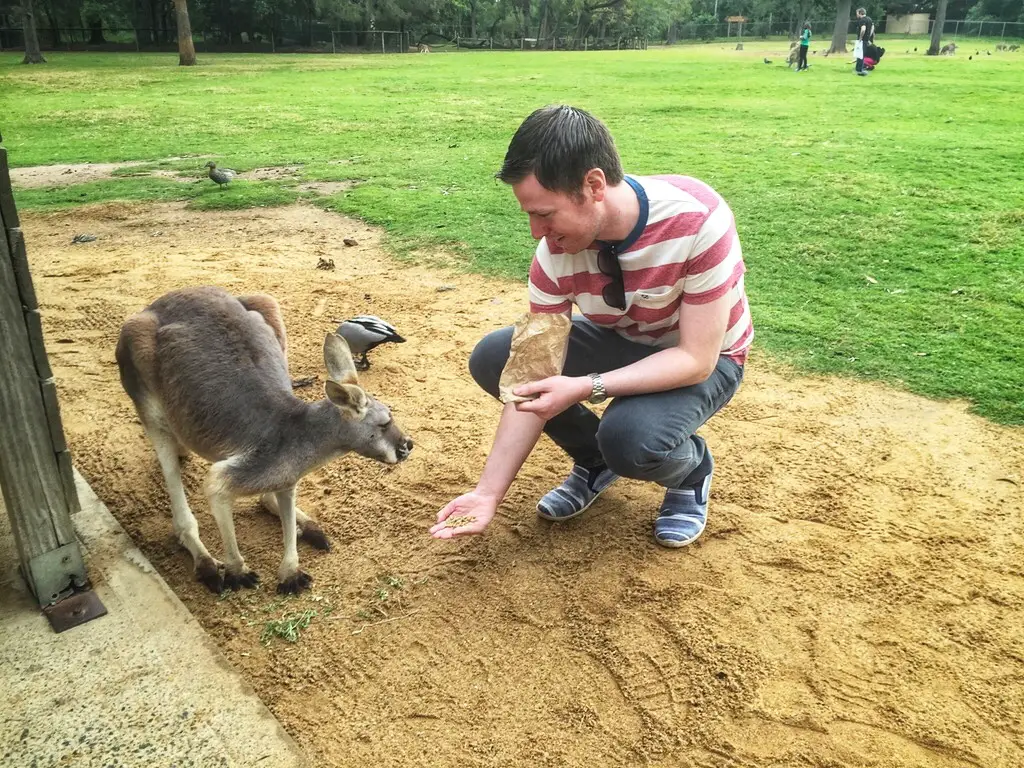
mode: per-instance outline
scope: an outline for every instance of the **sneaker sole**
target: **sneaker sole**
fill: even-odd
[[[606,491],[620,479],[618,476],[613,480],[587,504],[577,512],[567,516],[550,516],[544,513],[539,506],[536,509],[537,516],[545,520],[552,522],[561,522],[570,520],[580,516],[588,510],[601,496]]]

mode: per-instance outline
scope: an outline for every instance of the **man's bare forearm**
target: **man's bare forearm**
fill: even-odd
[[[496,504],[502,501],[516,475],[538,441],[546,421],[531,413],[518,412],[513,404],[508,404],[504,407],[495,438],[482,475],[477,485],[477,492],[493,498]]]

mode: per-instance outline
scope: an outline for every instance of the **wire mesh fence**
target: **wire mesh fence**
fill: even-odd
[[[668,30],[667,39],[668,44],[686,41],[734,40],[738,42],[745,40],[768,39],[774,37],[797,37],[804,21],[793,18],[786,20],[778,20],[704,24],[686,23],[674,25]],[[946,20],[943,26],[943,37],[960,38],[993,38],[1018,40],[1024,37],[1024,22]],[[835,18],[809,21],[816,40],[831,39],[835,24]],[[876,33],[898,38],[922,37],[922,33],[900,32],[886,32],[886,19],[876,23]],[[851,20],[847,30],[848,37],[856,35],[856,22]],[[933,20],[928,23],[927,35],[931,34]]]
[[[193,41],[197,53],[378,53],[385,54],[464,50],[532,51],[647,50],[649,42],[646,37],[636,34],[614,36],[490,37],[464,37],[406,30],[337,30],[328,25],[315,22],[303,25],[282,26],[269,30],[227,33],[219,30],[193,30]],[[176,29],[172,26],[163,28],[131,27],[41,27],[37,31],[42,51],[108,51],[177,52]],[[795,19],[775,20],[706,24],[681,23],[672,25],[658,42],[728,41],[733,42],[780,37],[796,38],[803,23]],[[1024,39],[1024,22],[945,20],[942,38],[956,40],[976,38],[996,39],[1013,44]],[[0,51],[24,49],[24,38],[22,28],[0,28]],[[834,18],[810,21],[816,41],[830,39],[835,22]],[[900,32],[887,33],[884,19],[877,24],[877,32],[891,38],[923,37],[922,33]],[[851,21],[847,35],[856,35],[855,24]]]

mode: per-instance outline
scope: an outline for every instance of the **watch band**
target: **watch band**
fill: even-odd
[[[606,400],[608,396],[600,374],[594,373],[588,374],[592,381],[592,389],[591,394],[588,399],[588,403],[597,404]]]

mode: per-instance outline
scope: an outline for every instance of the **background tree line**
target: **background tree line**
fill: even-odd
[[[307,29],[325,25],[338,30],[398,30],[411,32],[415,41],[422,35],[471,38],[642,37],[655,41],[670,39],[686,24],[711,24],[728,16],[741,15],[751,20],[800,23],[808,19],[832,19],[841,9],[835,0],[670,0],[186,0],[192,30],[226,44],[265,38],[275,29]],[[173,0],[24,0],[0,5],[0,27],[21,27],[24,10],[33,7],[36,27],[51,38],[48,43],[59,45],[60,29],[72,28],[88,30],[93,44],[103,43],[105,29],[135,29],[150,42],[172,41],[176,38],[175,5]],[[946,18],[982,20],[1024,21],[1024,0],[948,0]],[[879,22],[884,16],[914,12],[934,13],[936,1],[894,0],[885,4],[867,3],[868,14]],[[850,0],[851,13],[857,0]],[[815,30],[818,37],[826,30]]]

